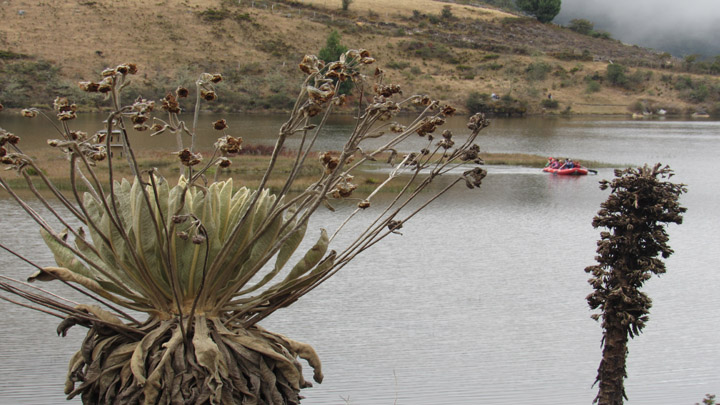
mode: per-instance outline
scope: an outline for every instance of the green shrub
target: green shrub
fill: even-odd
[[[591,34],[592,37],[595,38],[607,40],[613,39],[612,38],[610,33],[605,31],[593,31]]]
[[[203,21],[214,22],[221,21],[229,17],[230,17],[230,12],[226,9],[221,9],[209,8],[199,12],[198,14]]]
[[[529,64],[525,70],[527,79],[531,81],[538,81],[545,80],[548,74],[551,70],[551,66],[549,64],[542,62],[535,62]]]
[[[561,4],[561,0],[516,0],[517,7],[521,10],[537,18],[537,20],[543,23],[548,23],[553,20],[560,10]]]
[[[26,59],[30,57],[28,55],[7,50],[0,50],[0,60],[9,60],[22,59]]]
[[[556,109],[559,107],[559,103],[557,100],[551,99],[547,98],[549,99],[544,99],[541,103],[541,104],[543,108],[552,109]]]
[[[440,43],[428,42],[413,40],[411,41],[403,41],[399,43],[400,49],[414,56],[426,59],[443,59],[449,62],[455,60],[453,53],[450,48]]]
[[[691,91],[688,98],[691,102],[698,103],[705,102],[709,95],[710,95],[710,91],[708,87],[705,83],[700,83]]]
[[[593,93],[597,92],[601,90],[601,85],[598,81],[594,80],[588,80],[587,82],[586,89],[586,93]]]
[[[677,77],[674,84],[674,89],[678,91],[684,91],[682,90],[692,89],[694,85],[692,78],[688,76],[684,75]]]
[[[286,55],[292,47],[279,38],[275,38],[273,39],[263,40],[257,45],[257,49],[261,51],[272,55],[273,56],[280,57]]]
[[[590,21],[586,19],[571,19],[568,28],[573,31],[579,33],[583,35],[589,35],[593,32],[594,24]]]
[[[615,86],[622,87],[626,87],[628,83],[628,79],[626,75],[627,69],[626,67],[620,64],[608,64],[606,72],[606,77],[609,83]]]
[[[491,100],[491,96],[487,93],[471,92],[468,96],[466,100],[466,107],[471,114],[480,112],[484,112],[488,110],[488,105]]]
[[[453,18],[452,10],[450,5],[445,5],[442,10],[441,13],[441,18],[448,20]]]
[[[400,70],[402,70],[410,66],[410,63],[406,61],[392,61],[386,64],[387,69],[388,68]]]

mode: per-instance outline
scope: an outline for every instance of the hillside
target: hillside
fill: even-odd
[[[220,72],[225,76],[216,108],[230,111],[279,110],[288,109],[302,77],[296,65],[305,53],[317,53],[333,29],[340,33],[342,43],[351,48],[368,48],[386,69],[388,79],[401,85],[405,93],[425,92],[459,107],[491,108],[500,104],[533,113],[624,114],[634,111],[663,109],[678,113],[719,110],[720,85],[716,77],[686,73],[680,62],[659,53],[607,39],[592,38],[558,26],[488,8],[429,0],[394,0],[390,9],[383,0],[354,0],[346,13],[340,9],[341,0],[266,1],[262,0],[158,0],[151,2],[132,0],[77,0],[65,2],[41,2],[6,0],[0,4],[0,101],[7,107],[47,104],[59,93],[68,94],[81,105],[91,107],[99,101],[80,92],[75,85],[77,81],[97,78],[103,68],[133,61],[141,70],[135,85],[145,97],[160,97],[180,84],[190,86],[201,71]],[[628,67],[617,76],[608,73],[609,63]],[[488,96],[494,92],[502,99],[494,101]],[[450,13],[443,18],[443,7],[449,7]]]

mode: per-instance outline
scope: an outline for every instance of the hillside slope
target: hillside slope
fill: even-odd
[[[394,0],[391,8],[384,8],[385,0],[353,0],[349,12],[340,11],[340,0],[267,1],[263,0],[158,0],[151,2],[135,0],[77,0],[65,2],[40,2],[5,0],[0,6],[0,102],[9,108],[49,102],[59,92],[70,95],[81,104],[91,106],[97,101],[76,90],[76,81],[96,78],[103,68],[129,62],[137,63],[141,72],[135,84],[145,97],[161,97],[179,84],[190,86],[201,71],[222,72],[225,78],[217,108],[235,111],[288,109],[302,77],[296,65],[305,53],[317,53],[332,30],[338,30],[345,46],[370,49],[387,72],[388,79],[401,85],[406,93],[425,92],[462,108],[493,105],[492,92],[502,98],[496,102],[520,107],[530,113],[573,113],[628,114],[629,108],[637,111],[663,109],[680,113],[713,109],[720,96],[720,85],[715,77],[682,73],[679,62],[642,48],[584,36],[558,26],[541,24],[534,20],[488,8],[429,0]],[[608,64],[629,66],[618,83],[607,75]],[[443,16],[443,7],[449,7],[449,15]]]

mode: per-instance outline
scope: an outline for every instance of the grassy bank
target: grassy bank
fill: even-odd
[[[232,159],[234,164],[217,175],[220,179],[232,177],[235,182],[252,188],[258,185],[270,160],[269,156],[242,155]],[[70,181],[67,177],[68,160],[53,151],[44,151],[32,154],[46,176],[61,190],[71,190]],[[172,183],[176,182],[180,172],[180,167],[176,156],[165,152],[141,151],[136,153],[139,165],[143,169],[155,168]],[[547,161],[547,157],[528,154],[482,153],[481,157],[487,165],[503,165],[542,168]],[[322,167],[316,154],[310,160],[301,173],[293,191],[302,191],[314,182],[322,173]],[[274,176],[268,184],[273,191],[281,188],[292,166],[294,157],[289,154],[284,154],[278,159]],[[384,181],[384,177],[376,172],[378,166],[382,167],[382,163],[375,163],[364,171],[360,171],[354,180],[362,193],[364,187],[369,190],[372,186]],[[132,179],[132,173],[124,158],[117,156],[113,161],[115,179]],[[6,172],[3,176],[15,190],[23,190],[29,193],[29,189],[24,179]],[[96,173],[100,181],[108,183],[107,161],[99,163]],[[32,175],[37,190],[48,190],[39,175]],[[589,167],[608,167],[608,165],[600,162],[582,162]],[[211,179],[215,174],[214,168],[207,173]],[[395,190],[391,186],[384,191]],[[209,152],[203,154],[209,157]],[[382,157],[377,160],[383,161]]]

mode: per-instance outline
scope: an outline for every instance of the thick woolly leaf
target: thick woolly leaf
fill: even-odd
[[[307,223],[304,223],[291,235],[286,240],[278,252],[273,270],[264,276],[262,280],[255,285],[237,294],[239,295],[243,295],[257,290],[265,285],[275,277],[280,272],[302,241],[304,237],[307,227]],[[293,226],[293,224],[288,224],[289,228]]]
[[[162,234],[162,231],[156,228],[153,216],[141,183],[136,180],[133,185],[131,191],[132,197],[131,201],[132,223],[132,228],[135,240],[135,251],[141,263],[138,265],[142,267],[140,270],[151,277],[153,284],[159,288],[166,298],[171,298],[171,292],[165,263],[162,259],[161,249],[158,237],[158,233]],[[152,190],[148,190],[150,204],[154,206],[152,195]]]
[[[321,234],[318,240],[312,248],[308,250],[304,256],[292,269],[284,281],[291,280],[301,276],[317,264],[324,256],[327,250],[329,242],[329,238],[326,230],[321,228]]]
[[[119,305],[130,307],[134,306],[130,303],[126,302],[111,294],[110,292],[132,299],[140,298],[123,291],[112,283],[100,283],[90,278],[83,276],[64,267],[45,267],[28,277],[28,282],[41,281],[51,281],[57,279],[78,284],[99,295]]]

